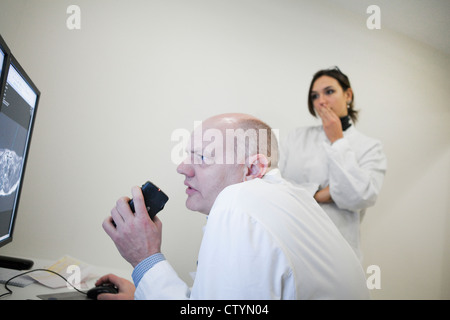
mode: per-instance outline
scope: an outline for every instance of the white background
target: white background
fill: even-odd
[[[368,1],[364,1],[359,14],[331,1],[257,0],[186,0],[154,1],[120,0],[61,1],[1,0],[0,5],[0,32],[19,61],[42,92],[22,194],[14,241],[0,250],[0,254],[55,260],[67,254],[94,265],[133,270],[121,257],[100,225],[120,196],[130,196],[130,188],[151,179],[171,197],[160,217],[164,224],[163,251],[183,279],[191,283],[189,272],[194,271],[205,215],[186,210],[183,177],[176,173],[176,164],[171,161],[171,151],[179,141],[171,141],[172,131],[182,128],[191,131],[195,121],[223,112],[246,112],[261,118],[280,131],[281,138],[297,126],[320,123],[307,112],[306,97],[309,83],[315,71],[336,65],[349,76],[354,90],[356,107],[361,110],[357,128],[362,132],[383,142],[388,161],[388,171],[377,204],[368,210],[361,227],[365,267],[378,264],[381,271],[381,289],[371,291],[374,299],[450,299],[450,293],[450,196],[450,115],[449,54],[391,30],[381,22],[382,30],[369,30],[366,26]],[[76,3],[81,9],[81,30],[68,30],[66,7]],[[381,6],[381,17],[389,14],[389,2]]]

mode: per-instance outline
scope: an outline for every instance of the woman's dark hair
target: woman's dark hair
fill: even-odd
[[[345,74],[341,72],[337,66],[332,68],[328,69],[321,70],[315,73],[311,82],[310,87],[308,93],[308,108],[310,113],[315,117],[317,117],[313,104],[311,94],[312,88],[315,81],[319,78],[323,76],[328,76],[333,78],[337,80],[344,92],[351,87],[350,82],[348,78]],[[354,94],[353,92],[352,100],[348,107],[348,114],[351,119],[353,123],[356,123],[358,116],[358,111],[354,109]]]

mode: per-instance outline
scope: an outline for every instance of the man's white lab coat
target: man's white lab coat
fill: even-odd
[[[369,295],[364,272],[356,255],[330,219],[308,192],[283,180],[278,169],[274,169],[263,178],[237,184],[225,188],[218,196],[209,215],[198,258],[198,266],[192,290],[179,277],[168,261],[159,262],[146,272],[140,281],[135,293],[135,299],[368,299]]]

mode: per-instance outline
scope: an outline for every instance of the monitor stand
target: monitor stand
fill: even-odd
[[[14,257],[0,256],[0,267],[5,268],[19,270],[26,270],[31,269],[34,263],[32,260],[17,258]]]

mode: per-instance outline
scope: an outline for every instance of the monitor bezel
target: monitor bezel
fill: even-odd
[[[5,55],[4,58],[3,65],[1,70],[0,79],[0,99],[2,99],[5,86],[6,85],[7,73],[9,69],[9,65],[10,57],[11,53],[6,43],[0,34],[0,46]],[[0,104],[0,110],[1,108],[1,102]]]
[[[1,110],[2,104],[4,91],[6,83],[10,62],[10,51],[6,43],[0,34],[0,47],[4,54],[4,58],[2,67],[0,75],[0,112]],[[0,247],[4,246],[12,241],[12,231],[7,239],[0,240]],[[15,221],[11,222],[13,223],[11,231],[15,230],[14,229],[14,225]]]

